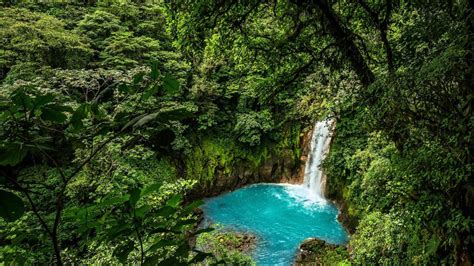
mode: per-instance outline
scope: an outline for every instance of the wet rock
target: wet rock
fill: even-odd
[[[237,243],[232,247],[230,248],[233,248],[241,252],[248,253],[254,249],[256,245],[257,240],[257,236],[247,233],[236,233],[236,236],[238,239]]]
[[[309,131],[305,133],[300,136],[300,143],[301,151],[302,151],[298,162],[297,163],[297,168],[296,172],[292,178],[293,183],[300,184],[304,182],[304,174],[306,162],[307,161],[310,148],[311,139],[312,135],[312,130],[309,130]]]
[[[262,180],[270,180],[272,179],[272,175],[274,168],[275,165],[279,165],[273,159],[273,158],[266,160],[263,165],[259,167],[258,173]]]

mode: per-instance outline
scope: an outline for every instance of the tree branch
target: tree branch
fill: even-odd
[[[387,33],[393,6],[392,0],[388,0],[385,8],[385,12],[383,20],[379,19],[379,14],[371,9],[367,3],[363,0],[358,0],[359,5],[366,11],[374,24],[377,28],[386,53],[386,57],[387,65],[389,73],[394,74],[393,52],[390,44],[388,40]]]

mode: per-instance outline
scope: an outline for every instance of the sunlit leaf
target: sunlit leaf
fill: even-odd
[[[175,208],[179,206],[182,201],[182,196],[180,195],[175,195],[167,201],[167,206],[169,206]]]
[[[140,115],[127,122],[122,128],[122,132],[123,131],[127,129],[132,126],[134,126],[137,122],[138,121],[144,117],[148,115],[146,114],[142,114],[144,115]]]
[[[141,197],[147,196],[148,195],[154,192],[155,192],[159,191],[162,186],[162,184],[161,183],[157,183],[146,187],[147,188],[142,189],[141,193]]]
[[[157,118],[159,114],[160,113],[151,113],[153,114],[149,114],[145,115],[139,119],[137,121],[133,126],[135,128],[140,127],[144,125]]]

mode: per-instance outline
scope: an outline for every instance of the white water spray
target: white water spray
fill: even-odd
[[[315,124],[312,135],[308,157],[305,167],[303,186],[309,190],[310,198],[320,201],[324,201],[325,176],[323,172],[320,168],[321,164],[328,152],[332,135],[332,131],[334,120],[329,119],[324,121],[320,121]]]

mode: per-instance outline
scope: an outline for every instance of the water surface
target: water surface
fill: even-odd
[[[299,185],[279,184],[258,184],[239,189],[233,192],[207,199],[203,207],[206,219],[230,229],[255,234],[258,238],[257,246],[252,255],[256,261],[258,265],[292,265],[299,244],[306,238],[315,237],[334,244],[341,244],[347,242],[347,236],[345,231],[336,219],[338,212],[337,208],[331,203],[312,197],[313,193],[303,186]]]

